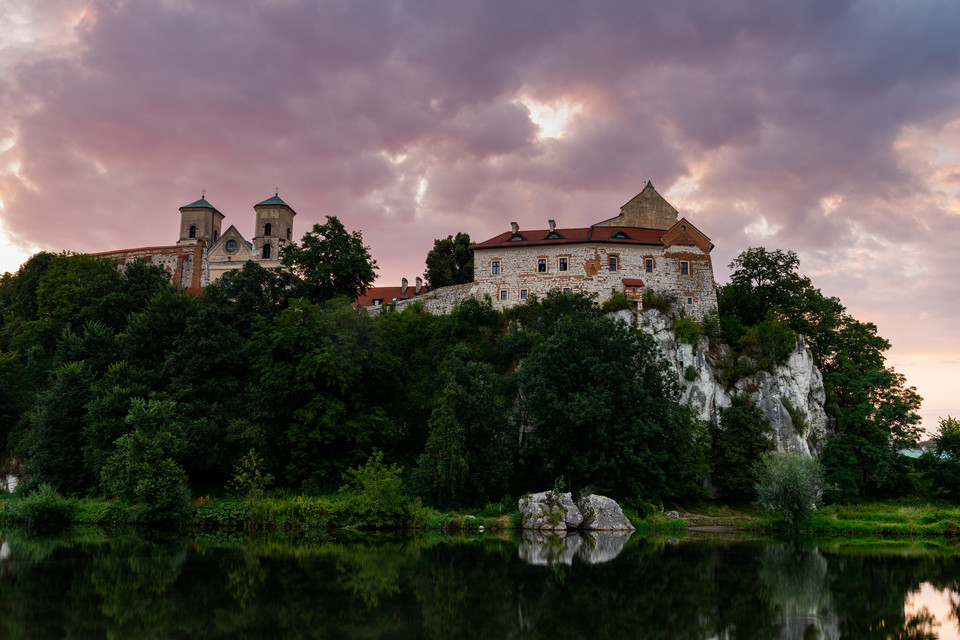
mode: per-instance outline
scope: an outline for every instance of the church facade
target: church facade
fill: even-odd
[[[240,268],[250,259],[267,268],[279,267],[280,249],[293,238],[293,225],[296,212],[280,198],[276,192],[274,196],[254,205],[255,229],[252,240],[248,241],[233,225],[222,231],[225,216],[204,198],[180,207],[180,236],[175,245],[149,247],[99,253],[95,255],[113,260],[121,267],[131,260],[140,259],[147,263],[162,266],[170,273],[172,284],[190,291],[198,291],[231,270]]]

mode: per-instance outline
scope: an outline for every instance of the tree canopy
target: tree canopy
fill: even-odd
[[[435,239],[433,248],[427,254],[425,275],[428,286],[435,288],[452,285],[468,283],[474,281],[473,262],[473,253],[470,249],[471,240],[469,235],[461,232],[443,239]]]
[[[365,293],[376,277],[377,264],[364,244],[360,231],[348,232],[336,216],[327,216],[324,224],[315,224],[310,232],[305,233],[299,245],[291,242],[281,249],[281,262],[302,280],[303,291],[313,302],[323,302],[338,296],[344,296],[352,300]]]

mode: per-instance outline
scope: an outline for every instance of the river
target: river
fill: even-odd
[[[82,528],[51,536],[16,529],[0,532],[0,636],[12,638],[553,638],[786,638],[957,638],[960,607],[960,547],[940,539],[933,542],[761,540],[715,535],[677,539],[616,536],[572,537],[564,540],[492,533],[463,535],[299,534],[260,536]]]

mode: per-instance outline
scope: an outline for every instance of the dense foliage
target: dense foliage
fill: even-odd
[[[67,496],[104,496],[128,506],[138,519],[173,518],[188,501],[202,495],[263,496],[269,492],[337,495],[355,522],[401,522],[406,516],[403,496],[417,495],[436,507],[499,504],[507,497],[549,486],[561,474],[572,490],[593,486],[628,503],[700,492],[710,468],[706,428],[679,399],[679,380],[664,364],[652,340],[632,326],[606,318],[589,298],[555,293],[500,314],[487,303],[468,298],[446,317],[426,314],[417,306],[371,316],[335,294],[361,290],[365,279],[340,281],[340,266],[316,270],[343,246],[346,265],[366,250],[333,219],[284,254],[294,273],[264,269],[252,263],[225,275],[198,296],[173,289],[160,271],[135,262],[119,272],[109,263],[86,256],[40,254],[0,282],[0,423],[8,466],[22,465],[23,492],[54,491]]]
[[[426,256],[426,269],[425,273],[427,284],[432,288],[468,283],[474,280],[473,252],[470,248],[471,240],[469,235],[461,232],[455,236],[448,236],[444,239],[435,239],[433,247]]]
[[[764,458],[758,469],[755,491],[759,504],[775,512],[785,523],[795,528],[804,524],[822,502],[822,482],[819,464],[815,459],[797,454],[774,453]]]

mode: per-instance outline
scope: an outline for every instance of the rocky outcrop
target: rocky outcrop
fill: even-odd
[[[583,517],[581,529],[590,530],[634,530],[635,528],[626,517],[617,502],[607,497],[599,495],[588,495],[577,501],[576,505]]]
[[[550,531],[564,531],[578,528],[583,521],[580,511],[574,503],[570,492],[557,495],[551,490],[544,492],[523,495],[518,502],[518,509],[522,515],[522,528],[526,529]]]
[[[720,380],[720,372],[713,367],[707,340],[703,339],[695,346],[680,342],[674,334],[672,320],[657,309],[639,312],[636,321],[639,328],[655,339],[669,365],[674,369],[682,385],[682,401],[695,407],[703,420],[716,424],[719,409],[729,406],[734,396],[745,393],[760,406],[769,421],[769,435],[777,451],[817,456],[826,439],[828,423],[824,408],[825,394],[822,375],[814,364],[812,355],[801,338],[785,364],[774,368],[773,372],[760,372],[738,381],[728,389]],[[634,322],[632,311],[622,311],[611,315],[626,322]]]

